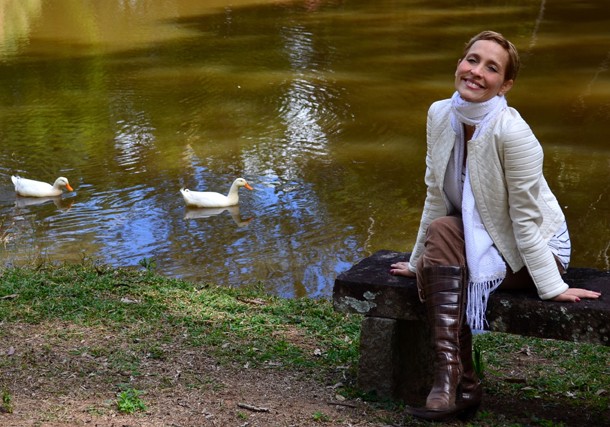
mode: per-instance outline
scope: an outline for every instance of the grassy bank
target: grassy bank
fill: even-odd
[[[330,406],[312,407],[298,414],[303,420],[266,423],[256,418],[260,409],[247,405],[214,414],[221,425],[349,425],[352,418],[373,425],[421,425],[403,416],[400,402],[376,401],[373,396],[361,395],[354,387],[358,354],[359,317],[335,313],[329,300],[285,299],[267,295],[257,288],[234,289],[165,278],[147,270],[115,269],[90,263],[75,265],[43,265],[36,268],[10,268],[1,270],[0,296],[1,342],[0,355],[2,406],[0,424],[29,413],[22,401],[46,396],[67,404],[30,410],[31,425],[61,425],[65,421],[86,423],[85,417],[98,423],[121,415],[140,425],[155,425],[151,413],[164,418],[158,406],[188,401],[191,410],[198,396],[212,395],[226,403],[231,388],[264,372],[266,381],[285,381],[284,387],[293,391],[301,381],[316,384],[325,392],[331,390],[335,405],[352,412],[332,412]],[[484,406],[472,425],[567,425],[588,419],[609,421],[610,353],[607,347],[514,337],[500,334],[486,334],[475,337],[483,358],[488,405]],[[70,408],[69,401],[79,402],[79,415],[63,413]],[[175,407],[166,416],[177,416],[182,408]],[[220,422],[222,416],[230,417],[230,423]]]

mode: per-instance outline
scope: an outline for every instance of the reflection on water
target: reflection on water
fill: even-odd
[[[143,258],[153,259],[162,274],[235,286],[262,280],[269,291],[286,296],[330,296],[335,275],[376,249],[411,249],[424,199],[425,112],[432,101],[451,95],[454,66],[464,41],[483,28],[494,28],[508,35],[523,52],[524,68],[508,100],[521,112],[545,147],[546,176],[566,210],[574,246],[573,265],[610,268],[609,198],[610,158],[606,140],[610,112],[609,39],[610,14],[603,0],[586,2],[472,1],[456,5],[441,1],[366,1],[188,0],[78,2],[66,0],[0,0],[0,238],[3,264],[29,262],[38,258],[78,261],[85,256],[115,265],[138,265]],[[247,179],[255,189],[240,196],[240,206],[226,209],[186,209],[178,190],[183,187],[223,192],[238,175]],[[16,198],[9,179],[11,174],[47,181],[66,175],[77,192],[50,201]]]
[[[0,24],[0,58],[4,58],[9,57],[18,53],[22,45],[28,41],[33,22],[39,18],[42,4],[42,0],[0,0],[0,17],[2,17]]]
[[[224,213],[224,212],[228,212],[236,225],[239,227],[245,227],[255,218],[251,217],[245,219],[241,217],[240,212],[239,206],[231,206],[233,207],[217,208],[187,208],[185,212],[184,218],[188,219],[211,218]]]
[[[118,154],[116,160],[119,166],[123,167],[125,171],[137,172],[138,167],[146,166],[140,162],[144,152],[154,146],[155,139],[154,132],[155,130],[147,119],[145,112],[134,112],[128,109],[130,118],[119,120],[116,124],[115,148]]]
[[[49,203],[53,203],[58,209],[65,209],[70,208],[72,204],[71,200],[65,201],[60,195],[55,197],[39,197],[35,198],[29,197],[17,197],[15,201],[15,208],[25,208],[32,207]]]

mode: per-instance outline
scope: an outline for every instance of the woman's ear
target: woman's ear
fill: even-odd
[[[514,81],[511,79],[510,80],[506,80],[502,85],[498,93],[498,95],[502,96],[506,94],[512,88],[513,84]]]
[[[462,60],[462,58],[460,58],[457,60],[456,69],[456,70],[454,74],[457,78],[457,72],[458,74],[457,67],[459,67],[460,63]]]

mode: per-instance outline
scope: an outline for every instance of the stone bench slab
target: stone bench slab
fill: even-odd
[[[569,268],[564,281],[572,287],[581,287],[602,292],[602,297],[596,300],[582,300],[578,303],[561,303],[540,300],[534,291],[497,291],[491,295],[486,314],[490,330],[534,337],[593,343],[608,346],[610,341],[610,272],[583,268]],[[333,293],[333,302],[335,310],[342,312],[357,313],[370,317],[404,320],[423,320],[426,315],[418,298],[415,279],[389,274],[390,265],[395,262],[408,260],[411,254],[385,250],[381,250],[364,259],[336,278]]]

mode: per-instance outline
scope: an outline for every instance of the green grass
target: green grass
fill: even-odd
[[[231,362],[257,364],[273,362],[293,368],[306,368],[352,364],[357,356],[359,320],[356,316],[348,316],[335,313],[328,301],[309,299],[289,300],[266,295],[257,287],[236,289],[194,284],[184,281],[164,278],[148,270],[114,269],[97,265],[48,265],[35,269],[8,268],[1,272],[0,297],[11,294],[15,297],[0,300],[0,317],[6,322],[41,323],[47,321],[60,321],[89,326],[121,328],[135,340],[157,333],[158,325],[162,324],[167,333],[156,337],[158,341],[171,342],[176,329],[184,330],[189,345],[210,347],[218,358]],[[163,353],[158,343],[142,343],[138,354],[107,353],[109,348],[100,348],[73,350],[108,356],[117,369],[124,369],[137,373],[138,358],[146,354],[162,359]]]
[[[45,332],[45,340],[35,350],[20,357],[0,357],[0,369],[19,373],[38,368],[43,362],[45,375],[58,376],[67,371],[63,359],[55,356],[68,342],[73,343],[64,352],[79,365],[70,365],[70,372],[81,378],[94,376],[112,387],[119,387],[125,378],[139,379],[151,361],[162,362],[171,357],[177,348],[201,349],[218,364],[281,369],[320,379],[324,384],[343,383],[335,392],[351,399],[363,399],[389,412],[393,420],[402,419],[402,404],[362,394],[355,388],[361,316],[336,313],[330,302],[322,299],[285,299],[265,294],[261,287],[229,288],[165,278],[153,272],[152,264],[143,265],[143,270],[111,268],[93,263],[84,262],[76,265],[39,264],[36,268],[7,268],[0,270],[0,340],[9,333],[10,325],[51,325]],[[558,405],[564,409],[607,413],[610,406],[610,352],[608,347],[529,338],[493,333],[474,336],[478,367],[483,370],[486,394],[503,399]],[[523,414],[517,421],[483,410],[471,425],[501,426],[522,424],[542,426],[562,425],[534,415]],[[141,391],[131,386],[117,394],[117,406],[121,412],[146,411]],[[183,371],[184,384],[193,389],[214,390],[222,386],[207,378]],[[3,392],[3,407],[6,412],[12,408],[10,388],[0,381]],[[173,378],[159,375],[157,386],[171,388]],[[327,415],[318,411],[311,416],[315,422],[327,423]],[[84,335],[94,333],[99,340]]]
[[[8,390],[4,389],[3,391],[2,389],[2,403],[0,406],[0,412],[11,413],[13,412],[12,403],[12,399],[11,395]]]
[[[147,408],[145,403],[140,397],[143,393],[142,391],[131,388],[126,388],[117,395],[117,407],[119,412],[127,414],[132,414],[136,412],[145,411]]]
[[[540,399],[543,395],[548,398],[572,400],[576,404],[585,401],[588,407],[602,411],[609,409],[610,375],[610,348],[584,343],[576,343],[556,340],[534,339],[504,334],[488,333],[475,337],[475,347],[479,347],[482,355],[486,360],[485,364],[488,375],[497,377],[495,381],[490,381],[496,392],[514,395],[522,395],[534,399]],[[512,378],[500,373],[513,370]],[[520,363],[515,363],[516,357]]]

